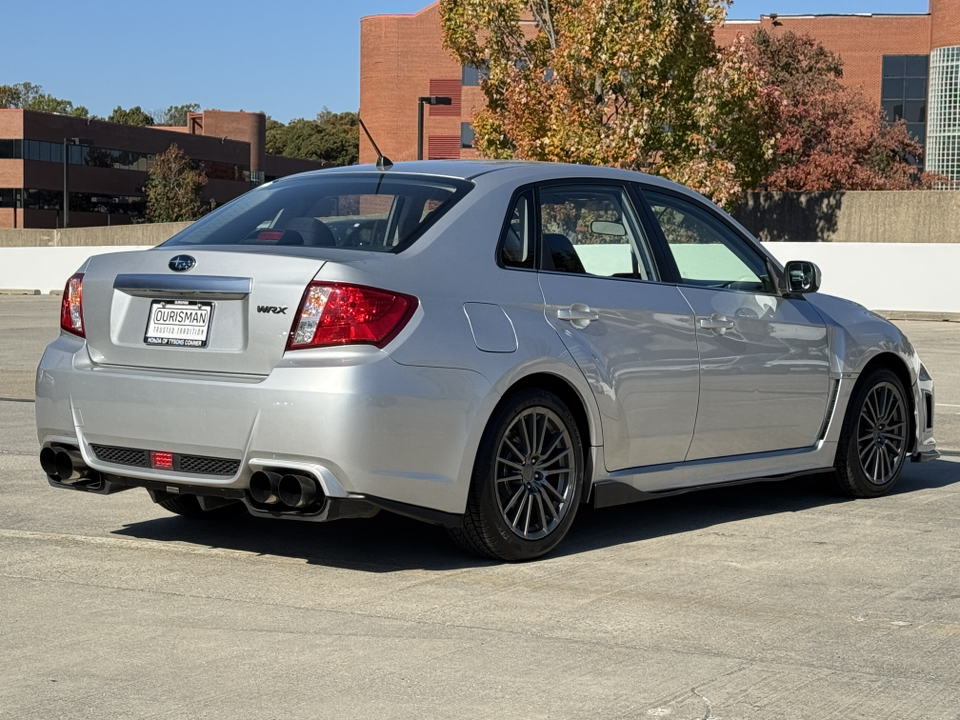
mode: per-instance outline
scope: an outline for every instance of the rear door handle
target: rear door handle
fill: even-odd
[[[724,334],[726,330],[732,329],[735,325],[734,321],[729,319],[724,315],[720,313],[715,313],[708,318],[700,318],[699,325],[701,329],[716,330],[720,334]]]
[[[561,308],[557,310],[557,315],[558,319],[570,322],[573,326],[581,329],[587,327],[591,321],[599,320],[599,314],[591,309],[587,304],[576,303],[567,308]]]

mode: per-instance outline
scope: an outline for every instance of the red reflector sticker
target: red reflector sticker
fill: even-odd
[[[173,469],[173,454],[168,452],[151,452],[151,461],[152,467],[159,469]]]

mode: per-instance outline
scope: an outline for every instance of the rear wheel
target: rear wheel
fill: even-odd
[[[852,497],[878,497],[890,491],[897,481],[909,449],[909,408],[902,383],[894,373],[887,369],[878,369],[870,374],[855,390],[847,411],[839,442],[836,461],[837,480],[841,491]]]
[[[455,541],[467,550],[479,555],[509,561],[529,560],[544,555],[555,547],[565,536],[574,518],[581,497],[583,482],[583,454],[580,434],[573,416],[560,398],[546,391],[533,389],[520,392],[501,406],[491,419],[480,444],[463,526],[450,532]]]
[[[198,498],[194,495],[185,494],[156,502],[161,506],[173,513],[187,517],[209,519],[223,519],[237,516],[246,512],[246,507],[242,502],[238,501],[207,510],[201,507]]]

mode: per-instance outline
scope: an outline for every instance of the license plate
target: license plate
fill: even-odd
[[[214,303],[210,302],[172,301],[152,300],[144,342],[149,345],[199,348],[206,347]]]

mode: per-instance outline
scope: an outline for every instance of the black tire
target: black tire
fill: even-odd
[[[531,389],[521,391],[502,404],[491,418],[482,438],[475,464],[463,527],[450,530],[450,535],[464,549],[480,556],[508,561],[531,560],[550,552],[564,537],[573,521],[582,495],[584,466],[581,436],[574,417],[560,398],[544,390]]]
[[[910,409],[902,383],[892,371],[882,368],[873,371],[856,386],[849,404],[841,431],[835,464],[837,483],[840,491],[847,496],[861,498],[879,497],[889,492],[897,482],[910,446]]]
[[[209,510],[204,510],[195,495],[186,494],[160,501],[156,503],[171,512],[186,517],[208,519],[213,520],[231,518],[246,513],[246,507],[242,502],[238,501]]]

